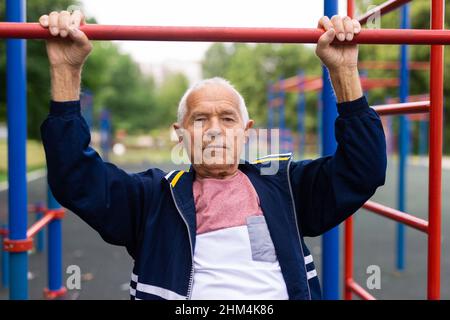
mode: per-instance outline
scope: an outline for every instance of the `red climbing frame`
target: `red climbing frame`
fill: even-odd
[[[443,113],[443,45],[450,45],[450,30],[444,30],[444,0],[432,0],[431,10],[432,16],[431,30],[365,29],[349,43],[374,44],[418,44],[431,45],[430,73],[430,101],[380,106],[377,110],[380,115],[429,112],[430,126],[429,143],[430,147],[429,162],[429,221],[424,221],[406,213],[371,202],[367,202],[364,207],[368,210],[406,224],[426,233],[428,237],[428,299],[440,299],[441,201],[441,180]],[[112,26],[86,24],[81,27],[91,40],[193,41],[226,42],[295,43],[316,43],[324,31],[317,29],[274,28],[185,27],[129,26]],[[353,292],[364,299],[374,299],[371,295],[355,282],[352,276],[353,262],[352,222],[350,218],[346,221],[345,242],[345,299],[351,299]],[[52,37],[48,31],[35,23],[8,23],[0,22],[0,38],[48,39]],[[389,0],[359,19],[361,23],[366,23],[370,15],[378,11],[381,15],[391,11],[411,1],[412,0]],[[354,7],[353,0],[348,0],[349,15],[353,17]]]
[[[428,234],[428,256],[427,295],[428,299],[440,299],[441,221],[441,176],[443,116],[443,45],[431,45],[430,72],[430,101],[403,103],[379,106],[374,107],[379,115],[385,115],[419,113],[429,113],[430,124],[429,141],[430,148],[429,157],[429,172],[428,221],[418,218],[410,214],[370,201],[364,205],[364,209],[402,223]],[[352,299],[352,294],[357,294],[361,299],[372,300],[376,298],[369,293],[353,279],[353,238],[352,217],[345,221],[345,229],[344,298],[348,300]],[[444,0],[431,0],[431,29],[439,30],[444,29]],[[362,25],[367,22],[369,16],[378,10],[381,15],[398,8],[412,0],[390,0],[372,10],[358,19]],[[347,0],[349,17],[354,15],[354,0]]]

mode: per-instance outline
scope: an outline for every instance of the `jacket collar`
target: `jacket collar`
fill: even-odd
[[[193,183],[195,179],[195,170],[191,164],[188,170],[176,170],[166,175],[166,178],[170,184],[176,203],[188,225],[194,245],[195,244],[196,232],[196,212],[193,191]],[[260,200],[260,205],[267,218],[267,214],[274,211],[270,209],[273,205],[273,194],[270,189],[270,185],[262,181],[270,177],[261,175],[261,168],[265,164],[257,161],[257,164],[253,164],[245,160],[243,163],[240,163],[238,168],[249,178],[257,193]]]

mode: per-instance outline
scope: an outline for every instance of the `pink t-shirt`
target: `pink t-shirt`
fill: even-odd
[[[246,218],[249,216],[262,215],[258,196],[253,186],[247,176],[239,170],[234,176],[224,179],[208,178],[195,180],[193,186],[194,199],[196,208],[197,234],[201,234],[226,228],[246,225]]]
[[[192,292],[192,299],[196,300],[209,299],[237,300],[246,299],[288,299],[287,290],[276,255],[274,247],[259,201],[257,193],[248,177],[242,172],[238,170],[235,176],[225,179],[206,178],[194,180],[193,189],[196,211],[197,231],[194,258],[194,274]]]

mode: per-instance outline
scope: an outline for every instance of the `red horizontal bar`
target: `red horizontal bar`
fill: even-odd
[[[55,211],[50,211],[47,213],[40,219],[30,227],[27,231],[27,238],[32,238],[38,232],[54,219],[55,215]]]
[[[382,15],[386,14],[410,2],[412,0],[389,0],[372,9],[360,17],[356,18],[362,25],[367,23],[368,19],[377,12],[379,12],[381,16]]]
[[[283,86],[283,89],[289,92],[307,92],[320,90],[322,87],[322,77],[314,77],[302,83],[302,87],[299,86],[300,83],[296,83],[293,81],[290,82],[290,86]],[[371,78],[361,77],[361,83],[363,90],[369,90],[377,88],[393,87],[397,87],[399,84],[399,80],[396,78]]]
[[[380,115],[389,115],[406,114],[429,113],[430,109],[430,101],[422,101],[418,102],[414,102],[402,103],[391,104],[372,106],[373,109]]]
[[[292,76],[294,77],[287,78],[279,81],[273,85],[273,89],[277,91],[281,89],[286,90],[286,89],[299,87],[302,84],[306,83],[306,82],[315,80],[319,77],[315,76]]]
[[[373,296],[362,287],[353,280],[352,279],[348,279],[346,283],[347,287],[354,293],[356,294],[361,298],[365,300],[376,300],[374,296]]]
[[[363,208],[370,211],[404,224],[423,232],[428,233],[428,221],[418,218],[414,216],[392,208],[380,204],[372,201],[368,201],[364,204]]]
[[[425,93],[427,94],[409,95],[407,98],[407,102],[423,102],[428,101],[430,100],[430,96],[429,93]],[[400,103],[398,102],[400,101],[399,97],[391,97],[387,99],[386,100],[388,104]]]
[[[214,42],[247,42],[270,43],[316,43],[324,31],[316,28],[254,28],[232,27],[185,27],[163,26],[130,26],[86,24],[81,27],[91,40],[122,40],[145,41],[191,41]],[[401,29],[365,29],[351,41],[347,41],[344,43],[377,44],[450,44],[450,30]],[[47,39],[53,37],[46,28],[41,27],[38,23],[11,23],[1,22],[0,27],[0,38]]]
[[[361,77],[361,84],[363,89],[365,90],[369,90],[377,88],[388,88],[395,87],[399,86],[399,79],[397,78],[373,78]]]
[[[386,70],[399,70],[400,68],[400,63],[393,61],[362,61],[358,63],[358,67],[362,69],[368,69],[373,70],[371,69],[381,70],[379,69]],[[430,65],[429,62],[418,61],[408,62],[408,68],[411,70],[429,70]]]

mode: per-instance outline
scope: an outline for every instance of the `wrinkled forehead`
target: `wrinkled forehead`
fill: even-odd
[[[239,98],[237,94],[231,89],[226,87],[219,84],[207,84],[191,92],[186,100],[187,104],[187,112],[190,113],[197,109],[201,109],[204,111],[208,111],[209,108],[219,107],[221,108],[234,108],[239,114]]]

